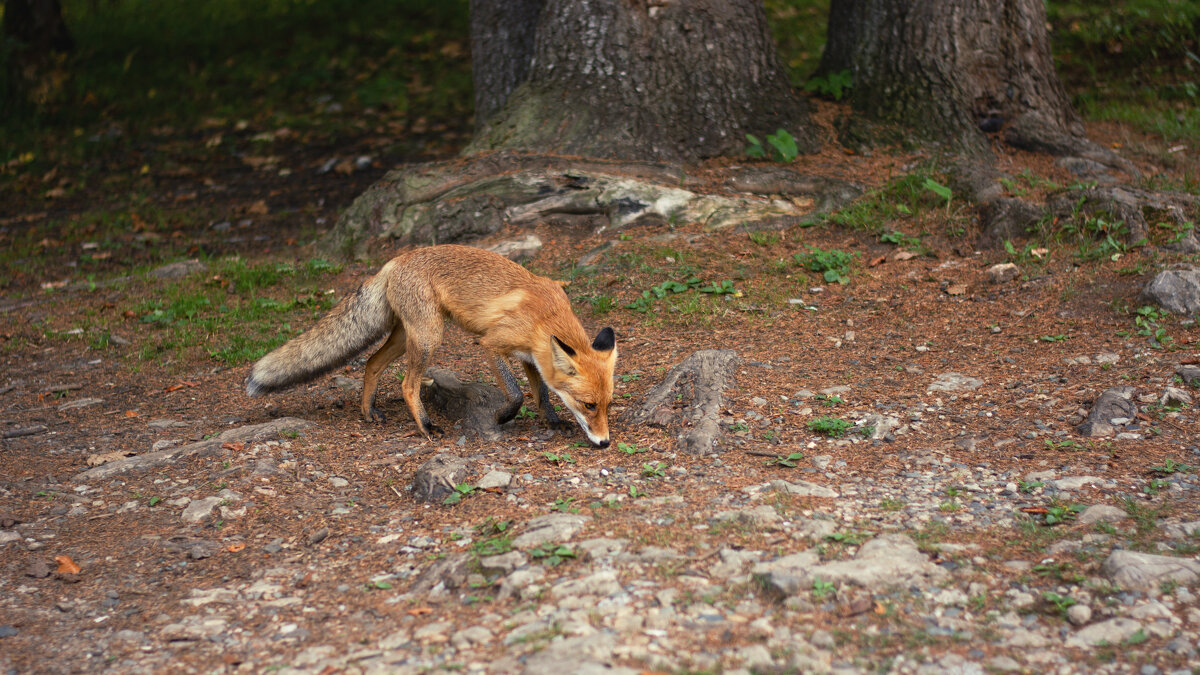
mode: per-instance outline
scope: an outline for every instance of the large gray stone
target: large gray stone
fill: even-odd
[[[854,585],[873,590],[884,589],[893,586],[915,584],[925,585],[944,576],[947,572],[927,558],[907,536],[895,534],[877,536],[863,545],[853,560],[836,561],[820,564],[817,555],[808,551],[783,557],[777,560],[756,565],[752,572],[763,585],[781,595],[790,595],[811,590],[815,580],[839,585]]]
[[[1141,300],[1152,302],[1176,314],[1185,315],[1200,314],[1200,270],[1194,269],[1165,270],[1156,275],[1142,291]]]
[[[515,548],[522,550],[533,548],[546,543],[561,543],[567,541],[583,528],[590,518],[579,514],[555,513],[533,518],[527,523],[522,534],[513,539],[512,543]]]
[[[1111,553],[1101,566],[1101,573],[1122,588],[1138,590],[1155,590],[1164,582],[1173,582],[1188,586],[1196,584],[1200,579],[1200,562],[1185,558],[1159,555],[1123,550],[1118,550]]]

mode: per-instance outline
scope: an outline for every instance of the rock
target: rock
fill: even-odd
[[[940,391],[950,392],[961,391],[972,391],[983,385],[983,381],[979,379],[952,372],[938,374],[936,380],[927,387],[927,391],[931,392]]]
[[[551,596],[558,599],[567,597],[580,596],[584,595],[605,597],[613,595],[621,591],[621,587],[614,570],[603,570],[579,579],[568,579],[558,583],[550,588]]]
[[[442,597],[455,590],[466,587],[466,580],[471,571],[473,560],[471,555],[464,553],[447,555],[436,560],[415,577],[406,592],[408,597],[418,597],[425,596]]]
[[[82,398],[64,403],[58,407],[58,412],[64,412],[70,410],[79,409],[103,403],[103,399],[99,398]]]
[[[1063,491],[1077,491],[1089,485],[1100,485],[1105,486],[1110,484],[1110,481],[1100,477],[1092,476],[1070,476],[1057,479],[1046,481],[1046,485],[1055,489]]]
[[[197,442],[116,460],[81,472],[73,478],[79,483],[105,479],[128,472],[144,470],[173,463],[183,458],[212,456],[221,453],[223,444],[241,442],[247,445],[260,441],[274,440],[284,433],[291,433],[310,428],[313,424],[300,418],[284,417],[264,423],[229,429],[214,437]]]
[[[1091,505],[1081,512],[1077,518],[1077,523],[1085,525],[1090,525],[1098,523],[1116,523],[1128,519],[1129,515],[1122,509],[1111,505]]]
[[[554,513],[534,518],[527,522],[522,534],[513,539],[512,544],[515,548],[522,550],[531,549],[546,543],[561,543],[567,541],[583,528],[591,518],[583,515],[564,513]]]
[[[149,276],[158,279],[169,280],[180,279],[190,275],[203,272],[207,270],[207,265],[196,259],[173,262],[154,269],[149,272]]]
[[[771,492],[777,492],[791,495],[830,498],[838,498],[838,493],[830,488],[814,483],[800,480],[790,481],[777,479],[766,483],[742,488],[745,492],[755,499],[764,496]]]
[[[184,523],[195,524],[207,521],[211,516],[214,509],[223,501],[221,497],[214,496],[196,500],[192,500],[182,512],[181,519]]]
[[[512,483],[512,474],[504,471],[494,470],[484,475],[477,483],[476,486],[481,489],[505,489]]]
[[[47,562],[40,559],[33,562],[26,571],[24,575],[34,578],[45,578],[49,576],[51,572],[50,568]]]
[[[1131,419],[1137,415],[1137,407],[1132,398],[1135,391],[1133,387],[1113,387],[1103,392],[1094,403],[1084,422],[1076,428],[1082,436],[1096,437],[1111,436],[1115,431],[1113,419]]]
[[[1182,379],[1185,384],[1192,387],[1200,388],[1200,367],[1189,365],[1181,365],[1176,368],[1175,373]]]
[[[831,562],[820,564],[816,554],[808,551],[783,557],[777,560],[756,565],[753,569],[754,574],[766,588],[784,596],[811,590],[813,582],[818,579],[826,583],[856,585],[873,591],[900,584],[924,584],[944,576],[946,571],[929,560],[909,537],[897,534],[888,534],[875,537],[862,546],[853,560]]]
[[[454,627],[452,621],[441,621],[428,624],[413,631],[412,636],[412,640],[423,644],[436,644],[448,641],[447,633]]]
[[[575,675],[638,675],[644,671],[611,664],[617,647],[616,634],[604,631],[583,636],[551,641],[545,648],[529,656],[522,671],[523,675],[561,675],[568,673]]]
[[[1123,588],[1138,590],[1157,590],[1163,582],[1175,582],[1187,586],[1193,585],[1200,581],[1200,562],[1185,558],[1166,556],[1122,550],[1116,550],[1111,553],[1101,566],[1101,574]]]
[[[470,474],[468,463],[465,459],[450,453],[439,453],[419,466],[414,475],[412,486],[413,497],[419,502],[440,503],[455,490],[456,486],[464,482]]]
[[[1185,390],[1175,387],[1169,386],[1165,388],[1163,393],[1159,400],[1160,405],[1164,406],[1179,407],[1191,406],[1193,400],[1192,396]]]
[[[769,505],[761,505],[752,508],[722,511],[714,515],[713,520],[719,523],[732,523],[740,526],[757,530],[777,530],[781,519],[775,508]]]
[[[1010,263],[1003,263],[994,265],[988,268],[987,273],[989,278],[992,283],[997,284],[1008,282],[1016,278],[1020,275],[1020,271],[1016,264]]]
[[[498,243],[487,249],[518,263],[523,263],[531,259],[543,246],[542,240],[534,234],[530,233],[519,239],[506,240]]]
[[[477,645],[481,645],[490,642],[493,638],[492,632],[486,626],[478,625],[463,629],[451,635],[450,640],[451,644],[459,649],[465,649]]]
[[[1142,623],[1132,619],[1118,617],[1091,625],[1078,631],[1067,639],[1066,646],[1071,647],[1088,649],[1098,645],[1121,645],[1143,628]]]
[[[439,368],[430,368],[424,376],[430,379],[421,389],[422,402],[452,421],[461,422],[467,432],[488,441],[497,441],[505,436],[499,425],[516,417],[523,400],[520,396],[511,399],[497,387],[488,384],[460,379],[455,372]]]
[[[622,418],[629,423],[678,428],[677,441],[679,450],[692,454],[707,454],[719,450],[721,441],[720,410],[725,407],[724,391],[734,385],[734,374],[741,361],[735,352],[728,350],[702,350],[692,354],[669,371],[662,382],[651,390],[640,407],[631,408]],[[682,411],[678,408],[682,400]]]
[[[613,559],[620,555],[624,550],[628,543],[627,539],[593,538],[578,542],[575,547],[580,557],[586,560],[599,561]]]
[[[1200,314],[1200,269],[1176,269],[1161,272],[1154,277],[1141,292],[1140,299],[1146,302],[1152,302],[1173,313],[1183,315]]]
[[[1085,604],[1075,604],[1068,608],[1066,613],[1068,621],[1073,625],[1078,626],[1082,626],[1087,624],[1091,620],[1093,612],[1089,606]]]
[[[1003,241],[1024,238],[1029,227],[1037,223],[1046,214],[1045,209],[1020,199],[1005,197],[1001,197],[984,204],[980,209],[980,220],[983,230],[979,244],[981,248],[997,248],[1003,245]]]
[[[5,638],[11,637],[15,636],[19,634],[19,630],[14,627],[10,625],[4,624],[0,624],[0,639]]]
[[[869,436],[869,440],[880,440],[887,439],[891,433],[901,426],[901,422],[898,417],[871,413],[864,416],[861,421],[857,426],[864,429],[870,427],[872,430]]]
[[[524,554],[519,551],[510,551],[504,554],[484,557],[479,559],[479,565],[482,572],[487,573],[498,573],[506,575],[525,565],[527,558]]]
[[[541,580],[545,575],[545,569],[539,565],[516,570],[507,576],[502,582],[496,598],[502,601],[514,596],[523,595],[526,589],[534,588],[536,582]]]
[[[19,542],[22,538],[18,532],[6,530],[0,530],[0,547],[11,542]]]
[[[1170,523],[1164,526],[1163,530],[1168,539],[1185,539],[1196,536],[1200,531],[1200,520],[1180,523]]]

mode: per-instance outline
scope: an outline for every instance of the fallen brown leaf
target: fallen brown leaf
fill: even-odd
[[[226,547],[227,551],[232,553],[236,553],[241,551],[245,549],[245,543],[241,543],[237,543],[231,544]]]
[[[956,296],[965,294],[967,291],[967,284],[957,283],[951,285],[947,287],[946,292],[950,295]]]
[[[886,256],[879,256],[869,261],[869,267],[874,267],[880,265],[886,261]]]
[[[407,613],[412,616],[418,616],[426,614],[431,614],[434,610],[429,607],[419,607],[408,610]]]
[[[236,452],[240,452],[244,450],[244,442],[239,441],[237,442],[226,442],[222,444],[221,448],[231,450]]]
[[[81,568],[66,554],[55,556],[54,560],[59,563],[58,567],[55,571],[56,574],[80,574]]]

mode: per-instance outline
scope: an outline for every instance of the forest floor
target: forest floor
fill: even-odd
[[[545,244],[526,266],[562,281],[588,331],[614,326],[619,349],[611,448],[589,448],[577,428],[558,433],[523,415],[489,443],[455,430],[432,442],[416,434],[393,376],[381,386],[382,426],[360,420],[357,397],[363,358],[326,378],[279,395],[249,400],[242,386],[252,359],[306,327],[382,263],[343,265],[315,257],[312,242],[367,185],[407,158],[373,152],[386,125],[328,143],[307,142],[302,133],[212,119],[205,130],[163,130],[158,142],[72,172],[20,173],[9,180],[0,224],[4,271],[0,300],[0,672],[736,672],[1196,672],[1200,631],[1196,522],[1200,517],[1200,425],[1195,405],[1162,399],[1170,386],[1200,396],[1179,374],[1200,358],[1197,322],[1147,307],[1138,294],[1155,272],[1197,258],[1162,248],[1182,232],[1163,224],[1143,246],[1111,241],[1112,224],[1058,223],[1007,250],[980,250],[973,206],[938,195],[939,168],[923,156],[902,153],[846,154],[835,145],[794,165],[801,173],[848,178],[869,190],[862,202],[814,226],[710,233],[696,223],[660,224],[607,233],[553,220],[530,228]],[[718,452],[697,457],[676,450],[677,429],[632,424],[627,416],[675,364],[705,348],[733,350],[741,360],[719,415],[724,438]],[[1170,156],[1173,166],[1146,171],[1162,184],[1185,185],[1197,168],[1191,153],[1118,126],[1094,124],[1089,133],[1146,168]],[[471,486],[487,475],[490,484],[449,505],[417,503],[408,488],[419,465],[445,451],[468,460]],[[1049,158],[997,149],[1009,191],[1038,200],[1075,180]],[[1109,437],[1082,437],[1076,429],[1102,391],[1129,386],[1138,410]],[[488,372],[475,340],[454,329],[434,362],[471,380]],[[154,452],[167,453],[154,468],[102,475],[83,472]],[[443,127],[419,157],[449,156]],[[1017,263],[1017,278],[995,283],[988,267]],[[1121,558],[1123,551],[1174,557],[1165,577],[1156,558]],[[242,148],[237,154],[200,151],[197,142]],[[479,245],[524,235],[515,228]],[[250,437],[248,426],[283,423]]]

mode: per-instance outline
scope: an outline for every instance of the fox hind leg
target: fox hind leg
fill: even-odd
[[[375,403],[379,376],[390,364],[404,354],[406,349],[406,333],[402,322],[398,321],[388,339],[378,351],[370,357],[365,367],[361,408],[364,418],[369,422],[385,423],[386,419],[385,415],[375,407]]]

